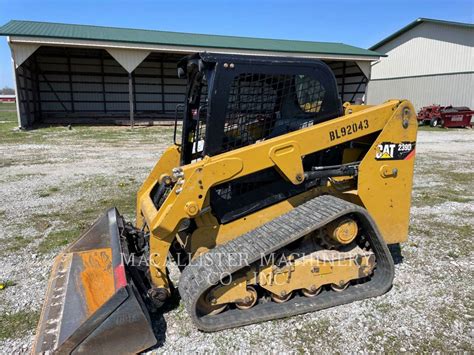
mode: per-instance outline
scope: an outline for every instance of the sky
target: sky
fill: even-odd
[[[170,31],[302,40],[332,42],[341,42],[359,47],[367,48],[416,19],[422,17],[474,23],[474,0],[292,0],[144,0],[80,0],[0,0],[0,26],[13,19],[136,28]],[[0,88],[13,85],[13,80],[10,51],[5,36],[0,41]]]

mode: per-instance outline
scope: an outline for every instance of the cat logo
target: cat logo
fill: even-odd
[[[397,143],[389,142],[382,142],[379,144],[377,146],[375,157],[376,160],[406,160],[410,159],[414,157],[415,151],[415,142],[406,141],[406,142]]]
[[[394,154],[395,148],[397,145],[393,143],[382,143],[377,146],[376,158],[377,160],[388,159],[394,159]]]

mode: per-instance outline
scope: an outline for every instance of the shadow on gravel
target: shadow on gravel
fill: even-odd
[[[179,306],[180,301],[180,297],[178,291],[171,293],[173,294],[167,301],[163,307],[159,309],[155,312],[150,314],[151,319],[154,333],[158,343],[154,346],[146,350],[146,352],[158,349],[164,345],[166,338],[167,323],[164,318],[164,314],[171,311],[175,309]]]
[[[402,263],[404,258],[402,254],[401,253],[401,248],[399,243],[395,244],[389,244],[388,247],[390,252],[392,256],[393,261],[395,265]]]

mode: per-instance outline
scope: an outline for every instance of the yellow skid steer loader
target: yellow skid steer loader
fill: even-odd
[[[57,257],[54,264],[34,346],[34,352],[75,353],[87,352],[110,353],[130,353],[147,349],[156,343],[150,316],[178,292],[197,329],[210,332],[318,310],[384,294],[391,286],[394,274],[393,262],[387,245],[407,240],[417,126],[416,113],[409,101],[391,100],[377,106],[341,105],[334,74],[322,61],[288,58],[197,53],[178,62],[178,75],[188,80],[181,139],[174,135],[174,142],[164,153],[138,192],[135,226],[124,221],[116,209],[111,209],[76,242]],[[170,281],[167,266],[176,262],[182,274],[176,289]]]

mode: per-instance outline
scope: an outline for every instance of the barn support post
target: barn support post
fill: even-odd
[[[20,92],[20,96],[22,100],[22,105],[24,113],[26,116],[27,126],[31,126],[34,121],[35,116],[32,116],[34,112],[34,107],[33,94],[30,95],[30,92],[33,93],[32,70],[31,68],[25,61],[22,65],[17,67],[16,73],[16,77],[18,81],[19,85]],[[19,68],[21,68],[21,73],[17,73]]]
[[[136,83],[136,76],[133,71],[132,74],[132,84],[133,100],[134,116],[138,111],[137,107],[138,107],[137,103],[137,99],[136,94],[137,96]]]
[[[165,102],[165,94],[164,75],[164,54],[161,54],[160,59],[160,71],[161,79],[160,77],[161,91],[161,100],[162,114],[164,115],[166,111]]]
[[[26,127],[29,124],[24,124],[23,120],[22,119],[22,113],[20,105],[24,104],[23,98],[23,94],[20,87],[19,77],[17,71],[17,69],[15,61],[14,56],[12,56],[12,66],[14,82],[14,86],[16,95],[16,103],[18,122],[19,127],[22,128]]]
[[[129,97],[130,117],[130,122],[131,128],[134,128],[134,107],[133,88],[133,81],[132,72],[129,72],[128,75],[129,93]]]
[[[67,60],[68,72],[69,90],[69,94],[71,102],[70,101],[71,107],[72,114],[73,113],[75,113],[74,95],[73,92],[72,75],[72,71],[71,60],[69,52],[67,48],[65,46],[65,53]]]
[[[346,70],[346,61],[344,61],[343,64],[342,82],[341,89],[341,100],[343,104],[345,102],[344,98],[345,94],[345,88]]]
[[[363,97],[363,101],[366,105],[368,102],[368,88],[371,77],[371,70],[372,66],[371,62],[366,62],[356,61],[356,63],[363,74],[365,78],[365,84]],[[358,87],[357,92],[359,89]]]
[[[101,77],[102,91],[103,105],[104,114],[107,114],[106,91],[105,82],[104,59],[104,55],[102,50],[100,53]]]
[[[31,87],[31,91],[34,91],[32,81],[33,79],[31,69],[26,67],[26,64],[22,69],[22,73],[18,72],[21,66],[40,46],[39,44],[13,44],[9,35],[7,39],[12,55],[12,64],[16,94],[18,121],[19,127],[26,128],[33,123],[31,116],[33,112],[31,112],[31,103],[28,85],[26,75],[26,70],[30,71],[30,76],[29,76]]]
[[[142,50],[119,49],[117,48],[106,48],[110,55],[126,70],[128,74],[129,102],[130,112],[129,116],[130,124],[133,129],[134,125],[134,89],[133,91],[134,83],[134,78],[133,73],[140,63],[142,63],[145,59],[150,53],[150,51]]]
[[[41,121],[42,117],[42,113],[41,98],[40,93],[39,74],[39,70],[38,57],[35,53],[34,58],[34,68],[35,84],[35,88],[37,103],[37,107],[35,110],[37,113],[35,120],[37,119],[37,120]]]

